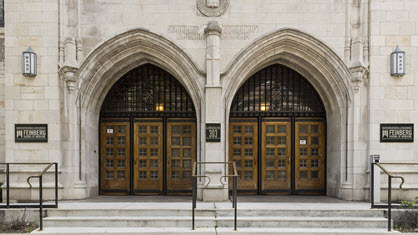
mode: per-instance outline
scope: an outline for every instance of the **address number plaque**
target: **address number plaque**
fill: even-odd
[[[207,123],[206,126],[206,142],[221,142],[221,124],[219,123]]]

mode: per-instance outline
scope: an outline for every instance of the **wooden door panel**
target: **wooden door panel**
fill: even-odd
[[[100,157],[101,155],[100,164],[100,185],[101,193],[105,195],[130,195],[130,145],[129,141],[130,133],[130,126],[128,120],[124,122],[117,121],[113,122],[110,120],[104,120],[101,124],[101,142]]]
[[[325,191],[325,130],[324,121],[320,119],[308,119],[296,119],[295,126],[295,192],[299,194],[323,194]]]
[[[257,189],[258,169],[257,171],[258,145],[258,130],[257,126],[258,124],[257,119],[231,119],[229,126],[229,161],[233,161],[236,163],[237,171],[239,175],[238,180],[238,190],[244,193],[256,193]],[[230,166],[230,172],[233,170]]]
[[[191,179],[193,165],[196,158],[196,124],[194,119],[168,119],[167,126],[167,194],[190,194],[192,189],[192,177]]]
[[[133,176],[134,186],[134,194],[137,195],[161,194],[163,190],[163,126],[162,119],[136,119],[134,129],[134,172]]]
[[[269,118],[263,120],[262,127],[262,145],[261,151],[262,156],[261,189],[264,194],[291,194],[291,122],[289,118]]]

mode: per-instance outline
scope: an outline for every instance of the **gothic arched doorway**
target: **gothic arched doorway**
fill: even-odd
[[[326,112],[320,97],[312,85],[302,75],[284,65],[274,64],[259,71],[250,77],[240,88],[235,95],[230,111],[229,132],[229,161],[235,161],[240,175],[238,186],[239,192],[247,194],[325,194],[326,174]]]
[[[196,114],[193,102],[186,90],[178,80],[166,71],[154,65],[146,64],[134,69],[126,74],[114,84],[108,93],[102,105],[100,113],[100,143],[99,176],[100,194],[109,195],[150,195],[189,194],[191,190],[191,176],[192,166],[196,158]]]

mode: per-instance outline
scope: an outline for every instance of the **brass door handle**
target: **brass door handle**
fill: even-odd
[[[104,161],[105,156],[103,154],[101,159],[103,166],[105,163],[105,159]]]

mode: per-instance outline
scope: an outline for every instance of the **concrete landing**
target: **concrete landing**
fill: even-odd
[[[338,235],[350,235],[354,234],[359,235],[375,235],[398,234],[398,232],[389,232],[384,229],[354,229],[350,228],[338,229],[323,229],[281,228],[244,228],[236,230],[225,228],[203,228],[194,230],[183,228],[93,228],[65,227],[60,228],[48,228],[41,232],[37,231],[32,232],[32,234],[57,234],[61,235],[70,234],[86,234],[90,235],[107,234],[124,234],[131,235],[129,234],[154,235],[166,235],[170,234],[177,235],[187,234],[196,235],[277,235],[295,235],[299,234],[308,235],[321,235],[319,234],[329,235],[333,234]],[[418,233],[408,233],[408,235],[417,235]]]

